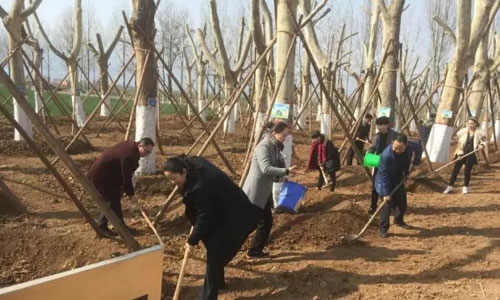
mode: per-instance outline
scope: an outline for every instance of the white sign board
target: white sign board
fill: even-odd
[[[146,249],[91,265],[12,286],[0,289],[0,300],[87,300],[91,299],[96,300],[161,300],[163,257],[163,246],[156,246]]]

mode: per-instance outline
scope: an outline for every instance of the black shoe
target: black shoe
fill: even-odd
[[[107,227],[100,227],[101,232],[105,235],[109,236],[114,237],[118,236],[118,232],[117,234],[116,232],[112,230]]]
[[[388,232],[384,231],[381,231],[379,235],[380,235],[381,238],[388,238]]]
[[[411,226],[410,226],[403,221],[399,222],[395,222],[395,225],[404,229],[411,229]]]
[[[247,254],[247,258],[251,259],[258,258],[265,258],[270,256],[269,253],[262,251],[258,252],[248,252]]]
[[[372,215],[376,212],[377,208],[370,207],[368,211],[368,214]]]

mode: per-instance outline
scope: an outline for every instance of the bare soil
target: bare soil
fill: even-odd
[[[482,164],[474,169],[470,195],[455,194],[442,195],[445,183],[436,178],[409,182],[409,205],[406,221],[416,228],[408,231],[392,225],[389,239],[378,238],[377,219],[358,243],[346,244],[341,238],[349,233],[357,233],[369,218],[367,214],[371,187],[360,166],[348,166],[339,172],[337,190],[333,193],[313,188],[318,175],[315,171],[299,176],[296,180],[310,188],[300,205],[298,214],[277,214],[268,248],[271,258],[249,262],[244,255],[248,242],[228,267],[226,273],[227,287],[218,299],[261,299],[272,300],[333,299],[497,299],[500,295],[500,192],[500,163],[491,163],[489,168]],[[69,200],[41,193],[21,185],[5,182],[32,213],[19,216],[0,206],[0,288],[101,261],[128,252],[121,240],[99,239]],[[2,121],[0,132],[0,175],[42,187],[63,195],[63,191],[34,154],[12,147],[12,130]],[[158,228],[165,243],[163,294],[165,300],[172,297],[190,225],[183,215],[183,205],[177,196]],[[138,177],[137,194],[142,206],[152,218],[173,188],[161,175]],[[124,132],[114,123],[96,139],[95,135],[103,120],[97,120],[87,133],[94,150],[79,152],[72,157],[84,172],[102,150],[123,139]],[[179,118],[162,118],[162,146],[167,156],[186,152],[190,145]],[[203,280],[204,266],[204,253],[202,245],[194,253],[188,264],[182,299],[195,299]],[[136,207],[124,200],[125,222],[139,230],[138,241],[143,247],[153,246],[157,241]],[[246,151],[246,133],[240,128],[241,134],[226,137],[226,142],[220,145],[232,165],[240,172]],[[310,143],[307,134],[296,131],[294,164],[305,168]],[[93,216],[97,217],[100,211],[60,163],[56,166],[66,178]],[[205,156],[227,171],[211,145]],[[70,124],[58,120],[58,126],[69,136]],[[157,151],[157,164],[161,164],[166,158]],[[191,131],[197,137],[202,131],[198,128]],[[447,180],[449,168],[440,174]],[[334,142],[338,145],[342,143],[339,135]],[[192,153],[198,152],[199,144]],[[239,176],[231,175],[237,181]]]

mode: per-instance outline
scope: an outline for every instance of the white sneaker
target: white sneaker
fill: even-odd
[[[444,192],[442,193],[446,194],[449,194],[453,192],[453,187],[448,185]]]
[[[469,188],[467,186],[463,186],[463,190],[462,193],[464,194],[468,194],[469,192]]]

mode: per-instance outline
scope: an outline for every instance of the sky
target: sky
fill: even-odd
[[[415,55],[422,56],[427,55],[428,38],[428,23],[425,9],[427,0],[406,0],[407,8],[403,15],[403,27],[401,32],[412,45]],[[123,22],[121,18],[117,18],[122,10],[131,12],[131,0],[82,0],[82,7],[85,14],[86,9],[94,17],[96,30],[102,34],[106,44],[106,37],[114,35],[111,29],[117,21]],[[353,33],[359,30],[359,20],[365,18],[365,14],[361,8],[366,0],[330,0],[328,5],[332,6],[332,12],[322,22],[327,31],[339,31],[342,22],[347,24],[347,32]],[[74,0],[43,0],[37,12],[46,30],[52,38],[57,39],[58,29],[61,25],[61,17],[65,11],[71,10],[74,4]],[[161,6],[167,5],[186,10],[189,15],[189,24],[192,29],[201,27],[203,18],[208,13],[208,0],[161,0]],[[226,22],[236,22],[243,12],[248,18],[249,8],[249,0],[216,0],[221,16],[227,16]],[[53,77],[64,76],[65,68],[63,62],[58,62],[53,73]],[[0,0],[0,5],[8,11],[12,0]],[[354,56],[361,56],[360,48],[355,45],[352,47]],[[111,66],[111,68],[115,73],[120,68]],[[267,0],[272,11],[272,0]],[[328,24],[334,24],[331,29]],[[235,35],[230,31],[228,35]],[[32,18],[30,23],[34,24]]]

